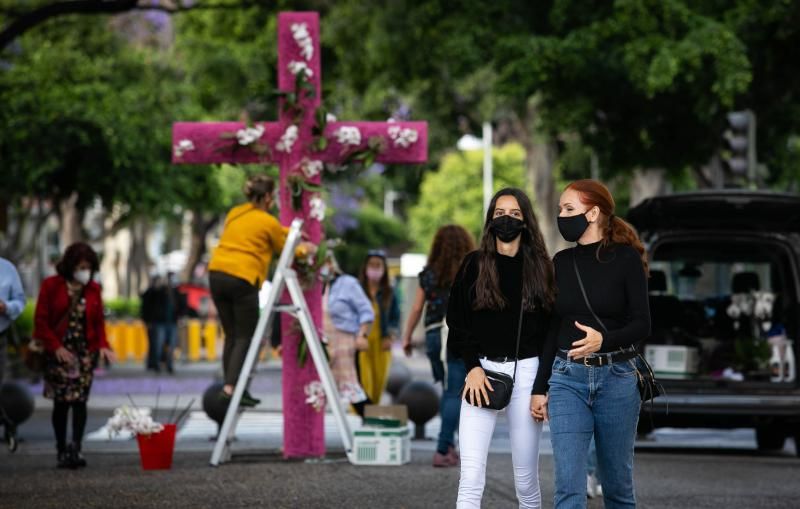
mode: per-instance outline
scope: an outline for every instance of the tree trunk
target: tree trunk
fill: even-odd
[[[204,215],[202,211],[192,210],[191,227],[191,236],[189,249],[186,264],[181,275],[181,281],[191,282],[195,266],[200,263],[206,251],[206,237],[210,231],[220,218],[215,215],[211,217]]]
[[[630,186],[630,207],[634,207],[646,199],[663,194],[668,190],[667,182],[665,178],[666,170],[655,168],[649,169],[638,169],[634,171]]]
[[[82,223],[82,213],[77,209],[76,205],[78,198],[77,193],[73,193],[70,197],[60,202],[59,205],[60,233],[59,231],[60,241],[60,247],[62,251],[68,246],[83,239],[81,221]]]

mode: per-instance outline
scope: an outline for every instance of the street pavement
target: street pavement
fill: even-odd
[[[216,426],[201,409],[202,392],[219,376],[218,364],[179,364],[175,376],[148,374],[138,365],[118,366],[97,377],[90,401],[90,414],[84,449],[91,466],[85,471],[56,471],[51,427],[49,422],[50,402],[37,396],[35,415],[19,429],[23,443],[14,455],[0,448],[0,508],[51,507],[454,507],[458,480],[458,469],[435,469],[429,466],[440,421],[434,419],[425,426],[426,440],[412,441],[412,463],[398,467],[367,467],[350,465],[345,459],[339,432],[330,413],[326,417],[327,458],[315,461],[283,461],[280,455],[282,428],[280,393],[280,362],[272,360],[260,366],[252,385],[253,393],[265,401],[257,410],[245,412],[237,430],[233,461],[216,468],[208,467]],[[636,470],[639,507],[672,508],[738,507],[743,508],[800,507],[800,460],[795,458],[793,442],[789,439],[783,451],[767,454],[756,451],[753,430],[693,430],[662,429],[637,443]],[[177,437],[175,463],[171,471],[145,472],[140,469],[136,442],[125,436],[110,440],[104,425],[115,407],[129,402],[128,394],[139,406],[153,407],[159,390],[159,415],[169,414],[177,396],[184,405],[195,399],[190,415]],[[501,415],[492,441],[486,490],[483,507],[514,507],[514,495],[508,426]],[[546,426],[542,442],[541,479],[544,507],[552,507],[552,451]],[[407,364],[415,379],[431,379],[426,358],[397,359]],[[590,501],[589,508],[603,507],[600,501]],[[40,394],[41,387],[34,383],[29,387]],[[351,415],[351,427],[357,427],[358,419]]]

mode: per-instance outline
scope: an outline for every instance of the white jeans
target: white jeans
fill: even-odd
[[[538,367],[538,357],[534,357],[518,361],[516,379],[510,403],[502,412],[507,412],[510,428],[510,435],[516,492],[520,508],[541,508],[541,499],[538,471],[539,443],[543,424],[535,422],[530,412],[531,391]],[[459,439],[461,466],[457,508],[479,508],[485,484],[487,456],[499,411],[476,407],[462,400],[459,429]],[[486,369],[513,374],[514,362],[498,363],[481,359],[481,365]]]

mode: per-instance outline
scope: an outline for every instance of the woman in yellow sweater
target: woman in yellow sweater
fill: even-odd
[[[249,202],[232,208],[227,214],[219,244],[213,252],[209,265],[209,280],[212,299],[217,309],[225,337],[223,356],[224,385],[222,394],[223,398],[229,399],[237,382],[250,342],[259,318],[259,290],[266,277],[273,255],[280,253],[284,246],[288,232],[270,212],[274,204],[275,182],[270,176],[258,175],[249,178],[244,188],[244,193]],[[252,407],[261,402],[245,391],[240,406]]]

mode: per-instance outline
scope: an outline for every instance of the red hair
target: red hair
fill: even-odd
[[[597,206],[600,212],[599,225],[603,235],[601,246],[606,247],[610,244],[624,244],[629,245],[636,249],[640,254],[645,273],[649,274],[648,258],[643,245],[632,225],[614,214],[615,208],[615,200],[606,186],[598,181],[591,179],[581,179],[570,183],[564,190],[570,189],[578,192],[580,201],[589,208]]]

